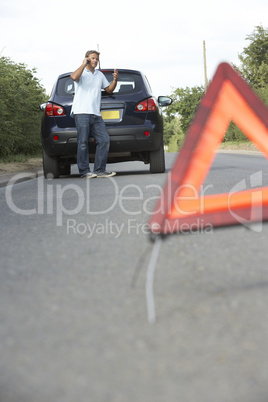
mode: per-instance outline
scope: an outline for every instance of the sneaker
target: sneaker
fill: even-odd
[[[95,173],[89,172],[85,174],[80,177],[85,178],[89,179],[97,177],[97,175]]]
[[[117,174],[114,172],[109,172],[105,171],[103,172],[98,172],[96,175],[97,178],[103,178],[101,177],[105,178],[114,176]]]

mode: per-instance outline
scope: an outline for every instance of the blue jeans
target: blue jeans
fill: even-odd
[[[83,175],[90,172],[89,161],[89,135],[92,135],[96,142],[96,149],[94,167],[94,172],[99,173],[105,171],[110,143],[110,139],[104,122],[101,116],[99,116],[92,114],[76,114],[74,116],[77,129],[77,163],[80,175]]]

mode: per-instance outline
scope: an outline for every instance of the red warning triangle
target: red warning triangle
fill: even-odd
[[[268,109],[248,85],[235,71],[228,63],[221,63],[218,68],[205,96],[202,100],[188,132],[183,146],[168,177],[160,198],[150,219],[149,224],[150,229],[153,234],[164,234],[196,230],[211,226],[215,227],[264,220],[268,220],[268,187],[256,188],[249,190],[223,194],[211,195],[200,195],[200,189],[210,168],[218,148],[232,120],[252,142],[268,157]]]

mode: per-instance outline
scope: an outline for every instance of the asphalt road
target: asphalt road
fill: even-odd
[[[108,166],[119,174],[114,178],[86,180],[79,177],[74,169],[71,176],[52,181],[46,180],[42,177],[0,188],[1,231],[0,310],[0,402],[227,402],[268,402],[268,289],[267,224],[245,225],[214,229],[208,233],[173,235],[158,244],[159,254],[155,261],[153,276],[148,275],[152,255],[157,249],[148,239],[147,222],[166,177],[160,174],[150,175],[148,167],[140,163],[127,163]],[[262,156],[222,153],[217,156],[205,183],[207,194],[226,192],[239,187],[249,188],[253,185],[268,185],[268,164]],[[167,166],[171,168],[175,155],[166,154]],[[154,320],[150,319],[150,308],[154,313]]]

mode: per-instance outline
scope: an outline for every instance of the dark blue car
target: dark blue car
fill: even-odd
[[[165,162],[163,140],[163,120],[161,107],[170,105],[172,101],[169,97],[160,96],[157,100],[153,95],[147,79],[141,72],[133,70],[119,69],[119,79],[115,90],[112,95],[102,91],[101,112],[110,137],[110,148],[107,163],[130,161],[142,161],[146,164],[150,164],[150,173],[163,173],[165,169]],[[77,133],[74,120],[70,115],[74,92],[74,84],[69,72],[59,76],[55,84],[49,101],[45,104],[40,106],[44,113],[42,120],[41,131],[43,154],[43,165],[45,177],[52,177],[57,178],[61,175],[70,175],[71,164],[76,164],[77,142]],[[90,161],[94,163],[95,145],[94,139],[90,138],[89,150],[90,154]],[[101,70],[110,83],[113,79],[113,69]]]

